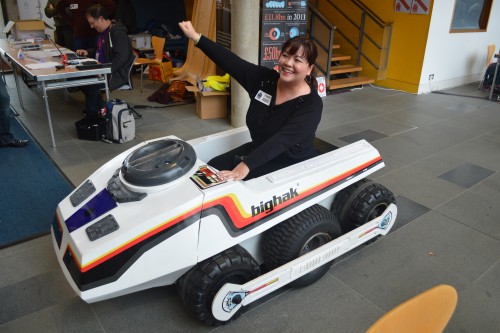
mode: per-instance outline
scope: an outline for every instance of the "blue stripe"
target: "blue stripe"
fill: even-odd
[[[84,205],[65,221],[67,227],[70,232],[74,231],[85,225],[91,221],[103,215],[118,206],[117,205],[112,196],[107,189],[103,189],[101,192],[96,195]]]

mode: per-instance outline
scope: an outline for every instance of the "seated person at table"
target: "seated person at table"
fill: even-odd
[[[312,41],[302,36],[287,40],[283,45],[278,65],[278,71],[247,62],[225,48],[196,32],[191,22],[180,22],[179,25],[185,36],[193,40],[197,46],[213,61],[240,84],[249,94],[251,101],[246,116],[246,121],[252,141],[212,159],[208,164],[220,170],[218,175],[224,180],[249,180],[316,156],[316,152],[313,144],[316,130],[321,118],[323,103],[316,90],[316,80],[313,75],[314,64],[317,56],[317,49]]]
[[[127,29],[119,22],[114,21],[110,19],[106,8],[99,4],[90,6],[87,10],[87,19],[91,27],[97,30],[98,34],[95,48],[85,50],[79,49],[75,52],[79,55],[95,58],[99,63],[112,63],[111,69],[111,73],[108,84],[110,90],[114,90],[124,85],[128,84],[130,67],[134,61],[134,57],[130,40],[127,34]],[[86,98],[86,108],[85,112],[87,117],[97,117],[99,111],[105,104],[100,95],[100,90],[105,86],[104,85],[94,85],[82,86],[81,89]]]

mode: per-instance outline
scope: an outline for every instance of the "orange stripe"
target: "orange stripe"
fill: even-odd
[[[128,249],[137,244],[174,225],[195,214],[201,210],[200,206],[192,210],[171,220],[164,222],[160,226],[133,239],[123,245],[92,261],[82,266],[79,266],[81,272],[85,272],[99,265],[104,262]]]
[[[223,196],[225,197],[218,198],[206,204],[205,207],[212,207],[218,205],[223,205],[231,220],[236,227],[240,229],[245,227],[265,217],[268,213],[264,212],[252,217],[242,207],[238,200],[228,196]],[[370,161],[343,173],[301,193],[296,197],[285,202],[273,209],[273,212],[277,212],[306,197],[331,185],[381,160],[380,155]]]
[[[135,238],[100,257],[82,266],[75,260],[81,272],[85,272],[95,267],[146,239],[168,228],[201,211],[201,206],[198,207],[162,224],[158,227]],[[264,212],[252,217],[243,208],[236,196],[232,193],[210,201],[204,204],[203,210],[219,205],[224,207],[234,225],[240,229],[245,227],[265,217],[268,213]],[[381,160],[380,155],[370,161],[343,173],[303,192],[296,197],[281,204],[272,212],[277,212],[306,197],[335,183]]]

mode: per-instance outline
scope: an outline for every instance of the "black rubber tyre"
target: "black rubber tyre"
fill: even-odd
[[[334,215],[327,209],[319,205],[314,205],[301,212],[285,221],[277,225],[265,233],[263,243],[263,255],[266,268],[271,270],[287,263],[315,249],[340,236],[341,232],[340,226]],[[323,276],[329,269],[333,262],[333,260],[328,263],[319,267],[313,271],[292,282],[290,285],[297,287],[307,286],[315,282]]]
[[[213,316],[211,307],[214,298],[216,294],[224,284],[229,283],[243,284],[260,275],[260,269],[258,264],[246,250],[239,246],[228,249],[219,254],[200,263],[194,267],[179,279],[177,283],[181,298],[185,306],[193,312],[199,320],[209,325],[217,325],[226,323],[218,320]],[[230,320],[236,319],[241,314],[239,310]]]
[[[356,228],[381,215],[386,208],[392,203],[396,202],[393,193],[382,185],[366,179],[362,179],[346,188],[338,193],[332,205],[332,211],[338,219],[342,228],[343,234]]]

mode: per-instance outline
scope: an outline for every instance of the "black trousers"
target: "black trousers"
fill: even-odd
[[[87,117],[97,117],[99,110],[105,106],[105,102],[102,98],[100,92],[105,86],[104,84],[97,84],[91,85],[81,86],[81,90],[85,96],[85,110]]]
[[[254,146],[252,142],[248,142],[232,150],[215,157],[208,162],[209,165],[219,170],[231,170],[238,165],[241,161],[240,157],[249,155],[254,149]],[[244,180],[248,180],[259,177],[274,171],[281,169],[290,165],[294,164],[293,162],[287,163],[275,159],[268,162],[263,165],[251,170],[247,176]],[[300,161],[294,162],[296,163]]]

